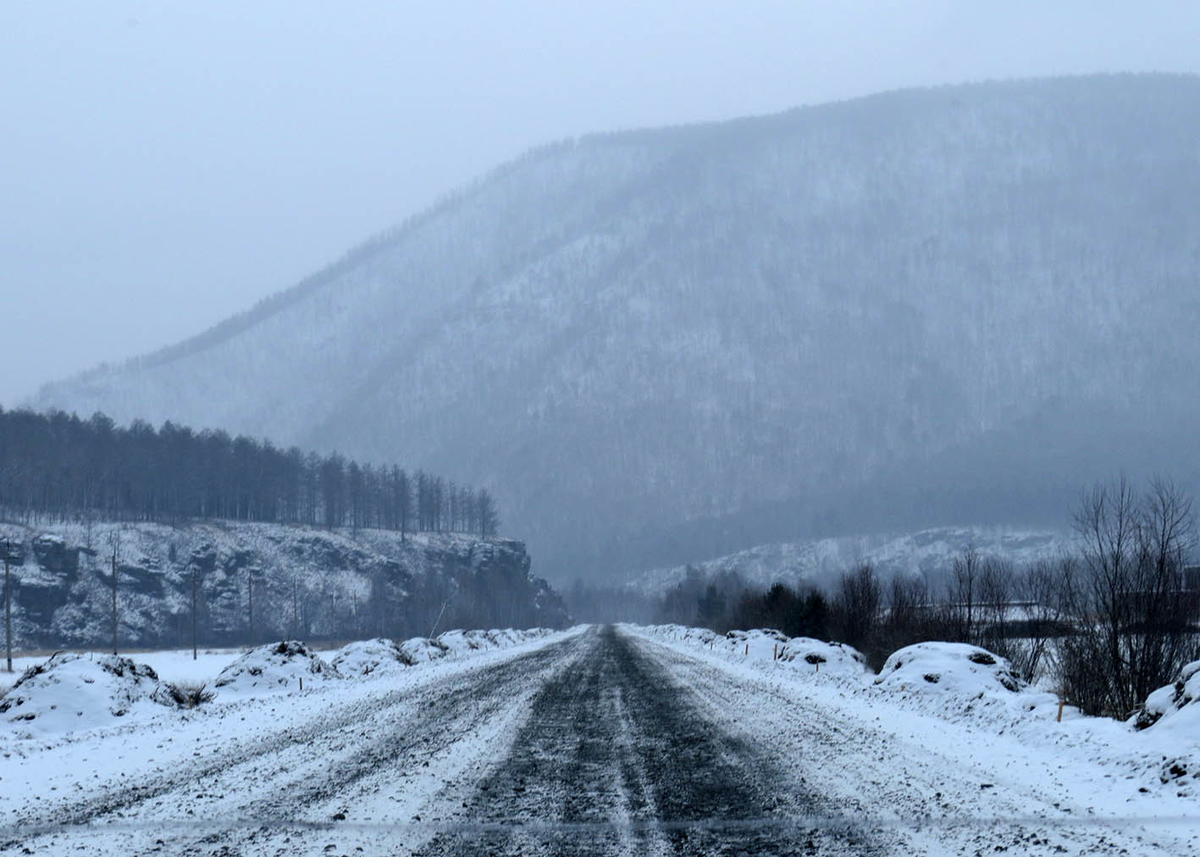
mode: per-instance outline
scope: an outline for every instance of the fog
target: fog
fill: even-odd
[[[16,405],[44,382],[177,341],[290,285],[364,239],[530,146],[581,133],[757,114],[899,87],[998,78],[1113,70],[1197,70],[1200,11],[1188,4],[998,4],[987,9],[952,1],[865,4],[618,2],[358,4],[348,11],[313,2],[173,6],[151,3],[9,3],[0,8],[0,257],[5,337],[0,359],[0,405]]]

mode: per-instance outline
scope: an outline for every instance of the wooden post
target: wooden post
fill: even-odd
[[[773,646],[773,661],[777,661],[778,657],[778,643],[776,642]]]
[[[748,641],[745,645],[744,655],[748,656]]]
[[[1062,721],[1063,710],[1065,705],[1065,700],[1060,700],[1058,707],[1057,716],[1056,722],[1061,723]]]
[[[299,687],[300,691],[303,691],[303,676],[299,677]]]
[[[10,542],[6,537],[4,545],[5,549],[4,562],[4,587],[5,609],[6,656],[7,668],[8,673],[13,672],[12,659],[11,599],[10,561],[9,557]]]

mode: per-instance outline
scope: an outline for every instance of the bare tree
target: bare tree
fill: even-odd
[[[887,596],[887,607],[881,629],[881,645],[888,653],[914,643],[932,639],[935,635],[931,633],[932,618],[928,583],[922,578],[911,578],[897,574],[889,581]]]
[[[983,562],[974,544],[968,544],[954,560],[948,602],[950,632],[955,640],[974,644],[978,642],[978,607],[979,591]]]
[[[1065,637],[1073,629],[1069,626],[1063,595],[1063,583],[1077,576],[1078,562],[1075,557],[1065,554],[1054,561],[1046,560],[1038,561],[1013,580],[1013,587],[1023,615],[1016,630],[1020,631],[1020,645],[1011,647],[1006,655],[1019,675],[1027,681],[1033,681],[1042,669],[1043,663],[1053,656],[1051,641]]]
[[[857,648],[864,649],[878,645],[879,614],[882,601],[881,586],[870,563],[863,563],[856,569],[841,576],[835,606],[843,641]]]
[[[1079,573],[1065,577],[1063,591],[1070,611],[1078,620],[1078,631],[1062,644],[1061,676],[1064,693],[1089,713],[1125,716],[1139,705],[1151,691],[1173,680],[1180,668],[1196,655],[1195,626],[1198,603],[1183,592],[1182,573],[1186,556],[1194,548],[1194,526],[1191,501],[1171,482],[1155,478],[1140,499],[1129,482],[1122,477],[1111,484],[1095,486],[1083,499],[1075,515],[1075,524],[1085,544]]]
[[[1011,660],[1015,657],[1020,646],[1014,639],[1010,626],[1014,607],[1012,600],[1015,572],[1010,563],[992,558],[983,561],[978,584],[978,618],[975,642],[990,651]]]

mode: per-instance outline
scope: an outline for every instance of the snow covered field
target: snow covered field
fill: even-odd
[[[459,654],[393,669],[398,648],[375,640],[342,651],[339,672],[365,671],[365,677],[316,682],[263,695],[221,697],[194,710],[163,710],[90,730],[20,739],[7,730],[0,739],[0,851],[16,853],[373,854],[819,853],[842,854],[1191,854],[1200,851],[1200,805],[1193,773],[1174,777],[1163,764],[1191,764],[1197,741],[1175,726],[1132,732],[1126,725],[1058,713],[1045,694],[1007,687],[1003,667],[965,646],[902,650],[877,678],[845,647],[754,632],[728,637],[674,626],[586,628],[520,641],[517,634],[486,648],[462,635]],[[275,656],[269,649],[241,665],[243,678]],[[1163,724],[1187,722],[1184,707],[1164,717]]]

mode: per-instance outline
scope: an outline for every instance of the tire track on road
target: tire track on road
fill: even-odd
[[[642,649],[646,644],[608,627],[589,634],[577,660],[551,678],[535,697],[530,718],[512,746],[511,753],[468,800],[468,814],[476,824],[440,831],[420,854],[432,856],[476,853],[581,855],[670,853],[689,854],[874,854],[887,852],[848,823],[845,830],[817,830],[793,824],[791,819],[829,814],[825,798],[799,789],[765,747],[757,747],[729,733],[713,722],[666,666]]]
[[[432,756],[454,745],[488,718],[536,688],[530,681],[569,657],[574,637],[495,664],[454,676],[451,684],[435,682],[414,688],[392,690],[333,715],[318,715],[311,724],[257,741],[233,740],[227,749],[185,768],[143,777],[116,790],[66,803],[36,814],[28,814],[3,829],[0,851],[29,848],[75,832],[91,837],[109,822],[131,826],[141,822],[162,824],[164,833],[129,834],[136,840],[147,839],[148,849],[208,853],[246,837],[246,828],[261,820],[264,831],[276,831],[292,820],[337,822],[330,814],[322,819],[305,818],[310,807],[348,795],[360,781],[401,766],[419,767]],[[183,840],[168,833],[171,813],[186,820]],[[196,837],[194,819],[212,817],[218,829]],[[215,794],[232,799],[220,805],[205,805],[204,798]],[[223,832],[219,828],[222,813],[236,828]],[[246,791],[246,781],[256,777],[267,781]],[[299,754],[308,761],[297,764],[290,757]]]

